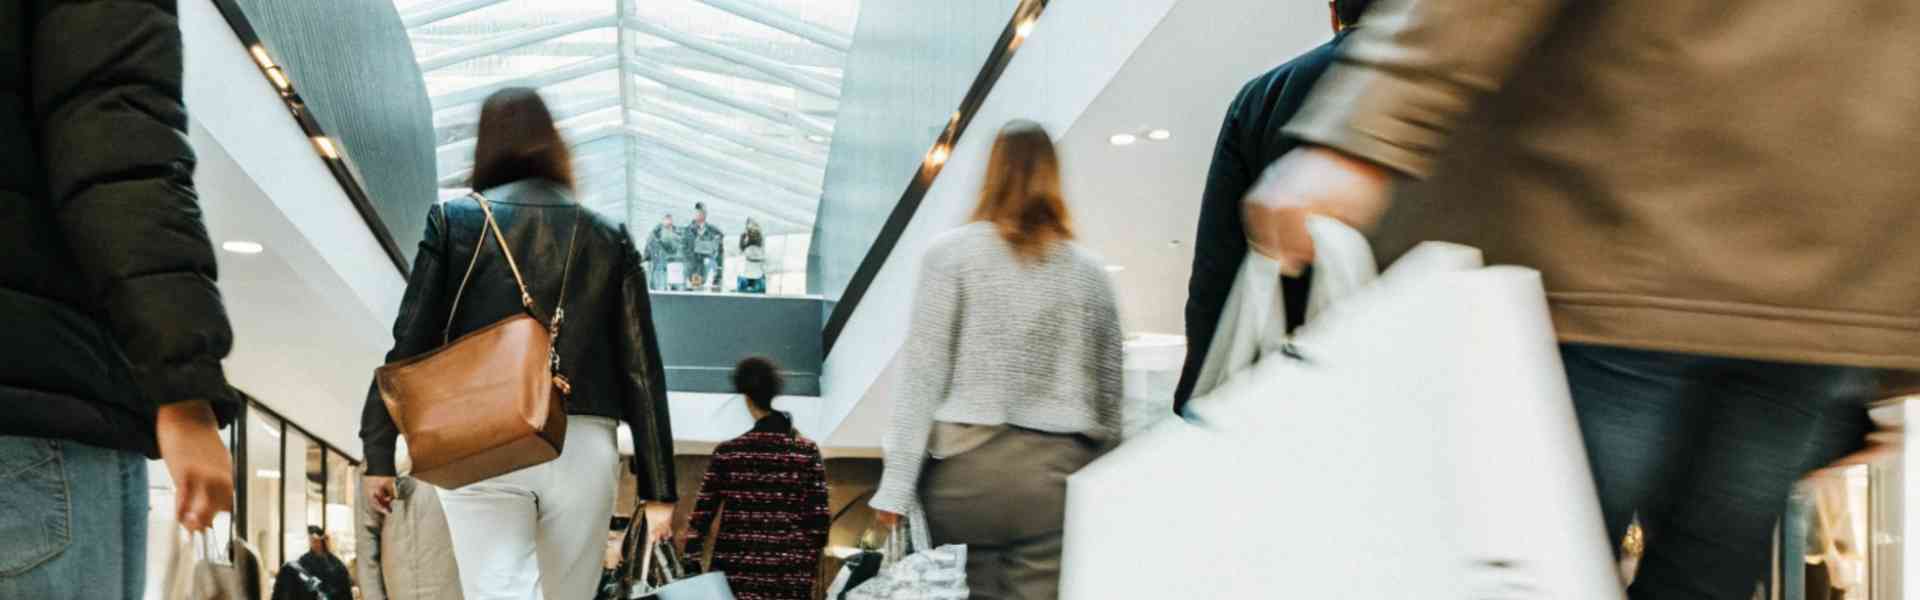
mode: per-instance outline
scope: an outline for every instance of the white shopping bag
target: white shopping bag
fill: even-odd
[[[1491,598],[1617,599],[1621,596],[1537,272],[1511,267],[1482,268],[1477,250],[1455,245],[1425,244],[1376,277],[1364,238],[1335,221],[1309,223],[1319,249],[1308,321],[1290,339],[1281,334],[1276,264],[1250,255],[1227,309],[1235,328],[1218,332],[1187,420],[1170,419],[1074,475],[1070,481],[1061,597],[1073,600],[1144,598]],[[1139,554],[1143,522],[1171,535],[1151,557]]]
[[[667,263],[667,281],[668,285],[677,286],[685,286],[687,282],[686,266],[684,263]]]

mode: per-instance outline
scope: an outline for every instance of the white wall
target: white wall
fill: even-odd
[[[185,47],[185,97],[192,124],[190,137],[201,159],[195,179],[214,244],[239,238],[262,243],[267,251],[249,256],[219,251],[222,291],[235,331],[235,350],[225,363],[230,381],[324,441],[358,459],[358,418],[371,374],[392,342],[389,331],[405,282],[315,150],[211,0],[182,0],[178,6]]]

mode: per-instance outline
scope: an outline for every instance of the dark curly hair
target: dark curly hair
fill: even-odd
[[[769,359],[756,356],[743,360],[737,364],[732,374],[732,381],[737,392],[745,396],[748,402],[755,407],[767,411],[771,411],[774,399],[783,392],[784,382],[777,365]]]
[[[1333,0],[1334,8],[1338,19],[1343,25],[1348,26],[1356,24],[1366,11],[1372,0]]]

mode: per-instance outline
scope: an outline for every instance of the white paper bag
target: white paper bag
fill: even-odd
[[[667,284],[675,286],[683,286],[687,284],[686,264],[682,263],[667,263]]]
[[[1073,600],[1132,598],[1621,598],[1537,272],[1509,267],[1481,268],[1477,251],[1457,245],[1424,245],[1375,278],[1364,238],[1337,222],[1316,219],[1309,224],[1319,249],[1308,321],[1289,339],[1281,334],[1276,264],[1250,255],[1228,310],[1240,324],[1217,334],[1196,397],[1187,407],[1191,421],[1168,420],[1070,478],[1061,597]],[[1147,522],[1153,531],[1172,532],[1162,552],[1141,556],[1139,539]]]

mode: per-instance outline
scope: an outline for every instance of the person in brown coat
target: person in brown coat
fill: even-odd
[[[1911,166],[1920,128],[1920,8],[1910,0],[1676,2],[1672,0],[1381,0],[1362,20],[1286,133],[1305,144],[1274,163],[1245,203],[1253,247],[1298,270],[1313,254],[1303,226],[1306,214],[1329,215],[1375,233],[1376,251],[1389,261],[1421,240],[1448,240],[1480,247],[1490,261],[1536,267],[1544,277],[1607,528],[1616,540],[1638,513],[1650,543],[1630,595],[1747,598],[1766,569],[1770,534],[1792,484],[1806,468],[1860,447],[1865,407],[1894,369],[1920,369],[1920,236],[1920,170]]]

